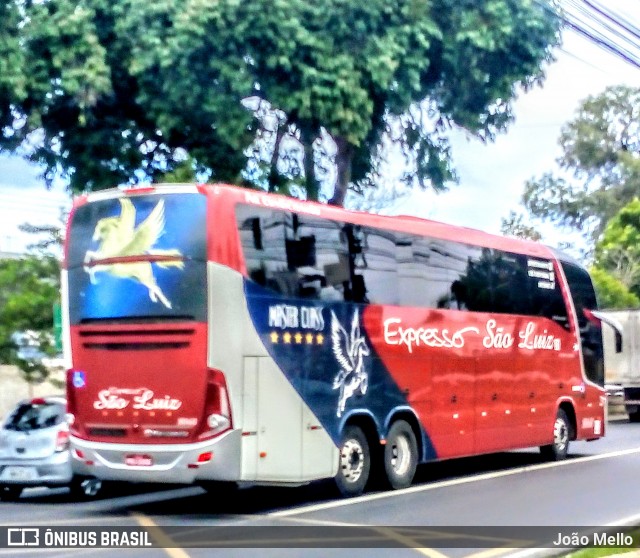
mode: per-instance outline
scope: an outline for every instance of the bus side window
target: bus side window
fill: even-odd
[[[288,261],[285,243],[285,217],[283,212],[243,205],[237,205],[236,210],[236,221],[248,276],[258,284],[280,293],[288,295],[292,294],[290,283],[282,274],[288,274]]]
[[[534,314],[540,316],[550,319],[565,329],[569,330],[569,323],[568,319],[567,308],[561,291],[559,279],[556,275],[552,261],[538,258],[527,258],[527,264],[529,279],[529,288],[531,295]]]

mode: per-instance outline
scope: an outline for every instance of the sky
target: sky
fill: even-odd
[[[623,84],[640,87],[640,70],[610,54],[573,32],[567,30],[563,37],[563,45],[556,53],[556,61],[547,67],[543,86],[521,94],[514,104],[516,119],[505,134],[499,135],[494,143],[484,144],[455,131],[452,138],[453,161],[459,176],[459,185],[452,185],[447,193],[419,192],[399,201],[390,211],[396,214],[408,214],[498,233],[502,218],[507,217],[511,210],[522,211],[520,203],[525,181],[557,168],[555,161],[561,152],[558,143],[561,127],[574,117],[579,105],[587,96],[600,94],[607,86]],[[22,251],[30,239],[18,230],[18,225],[25,222],[36,224],[55,224],[59,222],[60,209],[70,207],[70,198],[60,183],[51,191],[46,190],[44,183],[38,176],[38,169],[14,157],[0,155],[0,251]],[[629,16],[629,20],[640,27],[640,2],[625,0],[607,0],[607,5]],[[544,233],[544,242],[554,245],[566,238],[566,231],[560,231],[548,225],[536,225]]]
[[[526,181],[558,168],[556,161],[562,152],[558,142],[562,126],[574,118],[581,101],[592,95],[600,94],[607,86],[622,84],[640,88],[640,70],[607,52],[573,32],[565,32],[561,50],[556,52],[557,61],[547,66],[545,84],[519,96],[514,105],[516,119],[506,134],[499,135],[495,142],[485,145],[460,133],[454,134],[452,145],[453,157],[460,181],[458,186],[452,186],[445,194],[421,193],[400,202],[394,210],[398,213],[414,215],[463,226],[472,227],[499,234],[502,217],[507,217],[511,210],[525,212],[520,203]],[[565,240],[566,232],[547,225],[536,224],[550,245]],[[640,25],[640,2],[636,2],[637,7],[631,21]],[[608,0],[606,5],[626,4],[617,0]]]

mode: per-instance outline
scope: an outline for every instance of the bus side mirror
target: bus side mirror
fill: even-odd
[[[622,325],[614,318],[599,311],[592,311],[591,314],[601,321],[609,326],[614,330],[615,342],[615,353],[621,353],[623,349],[623,336],[624,330]]]

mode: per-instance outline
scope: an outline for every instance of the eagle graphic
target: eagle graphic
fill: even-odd
[[[182,270],[184,266],[181,252],[176,249],[158,249],[153,247],[163,233],[165,221],[164,216],[164,200],[159,201],[145,220],[136,227],[136,210],[132,202],[126,198],[119,198],[121,211],[119,216],[103,218],[96,223],[92,240],[100,243],[98,250],[87,250],[84,260],[84,269],[89,274],[91,282],[96,284],[96,272],[103,272],[118,278],[129,279],[139,282],[147,288],[151,302],[160,302],[169,309],[173,306],[159,287],[155,278],[151,262],[147,261],[129,261],[109,263],[108,260],[125,258],[150,257],[168,258],[153,262],[163,268],[175,267]]]
[[[342,370],[334,377],[333,388],[340,390],[337,412],[337,418],[341,417],[344,411],[347,400],[357,394],[365,395],[368,387],[368,375],[364,366],[364,357],[371,354],[364,338],[361,334],[357,309],[353,317],[350,334],[343,328],[334,312],[332,311],[331,333],[333,353]]]

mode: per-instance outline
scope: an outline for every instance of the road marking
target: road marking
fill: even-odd
[[[363,524],[359,524],[322,520],[317,520],[289,517],[285,517],[281,520],[298,524],[307,524],[317,526],[354,527],[367,528],[380,534],[386,539],[393,539],[400,543],[404,546],[416,551],[430,558],[448,558],[447,556],[433,549],[420,547],[419,543],[413,539],[402,535],[395,530],[385,527],[374,526]]]
[[[381,527],[371,526],[371,529],[380,533],[389,539],[395,540],[404,546],[430,558],[448,558],[446,555],[434,549],[430,548],[421,547],[419,543],[410,537],[408,537],[400,533],[396,530],[388,527]]]
[[[150,530],[150,536],[156,543],[160,547],[172,558],[190,558],[189,554],[177,545],[177,543],[163,531],[161,527],[157,524],[149,517],[143,514],[134,512],[130,515],[136,520],[138,524]]]
[[[69,552],[64,554],[60,554],[61,548],[34,548],[28,549],[12,548],[4,549],[0,549],[0,556],[8,556],[11,558],[23,555],[27,556],[35,554],[39,556],[42,554],[48,553],[55,554],[54,558],[63,558],[73,556],[83,556],[114,550],[111,548],[104,548],[90,549],[85,547],[69,550]]]
[[[348,527],[362,527],[364,528],[371,527],[370,525],[357,523],[351,523],[327,520],[321,520],[309,519],[293,517],[285,517],[281,520],[287,522],[298,524],[306,524],[316,526]]]
[[[640,453],[640,447],[615,452],[571,459],[562,461],[525,466],[507,470],[482,474],[473,476],[444,481],[426,485],[415,486],[404,489],[360,496],[348,499],[331,501],[319,504],[313,504],[292,509],[266,513],[267,517],[284,517],[341,507],[403,495],[417,493],[453,486],[494,479],[518,474],[558,467],[566,466],[604,459],[626,456]]]
[[[87,524],[90,526],[102,527],[106,523],[111,522],[116,526],[121,526],[122,517],[106,518],[99,518],[95,517],[71,517],[62,519],[36,520],[23,520],[14,522],[8,521],[9,522],[2,521],[2,527],[22,526],[26,525],[35,527],[36,526],[48,526],[63,525],[61,526]]]

